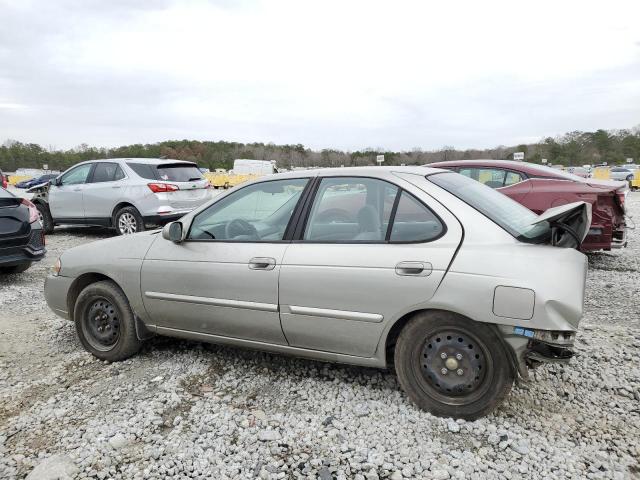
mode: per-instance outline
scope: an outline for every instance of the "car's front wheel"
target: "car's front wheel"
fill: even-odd
[[[85,287],[79,295],[74,308],[74,318],[77,334],[84,348],[96,357],[102,360],[112,361],[120,361],[130,357],[139,351],[142,343],[137,337],[135,326],[135,316],[125,295],[117,285],[110,281],[100,281]]]
[[[49,234],[53,232],[54,228],[54,224],[52,216],[50,211],[47,205],[40,203],[36,203],[36,207],[38,211],[40,221],[42,225],[43,230],[45,234]]]
[[[418,314],[407,323],[401,332],[396,343],[394,359],[399,382],[412,401],[421,408],[439,416],[469,419],[476,419],[492,411],[508,394],[515,378],[515,372],[501,339],[490,325],[472,321],[455,313],[440,311],[432,311]]]
[[[124,235],[144,231],[145,227],[143,218],[135,207],[124,207],[118,210],[114,216],[114,223],[116,230],[119,235]]]

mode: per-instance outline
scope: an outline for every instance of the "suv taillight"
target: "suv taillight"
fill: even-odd
[[[159,183],[149,183],[148,186],[153,193],[157,193],[168,192],[178,191],[180,189],[175,185],[171,184]]]
[[[39,220],[39,212],[36,206],[30,201],[26,199],[22,199],[21,203],[29,208],[29,223],[33,223],[38,220]]]

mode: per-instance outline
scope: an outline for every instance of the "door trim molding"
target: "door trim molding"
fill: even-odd
[[[334,318],[374,323],[381,323],[384,315],[378,314],[350,311],[335,310],[331,309],[307,307],[291,305],[287,307],[291,314],[321,317],[328,318]]]
[[[168,301],[188,303],[208,305],[216,306],[220,307],[237,308],[270,312],[278,312],[278,304],[273,304],[235,300],[204,297],[166,293],[160,292],[146,291],[144,295],[148,298]]]

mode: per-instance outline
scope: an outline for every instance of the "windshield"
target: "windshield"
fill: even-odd
[[[487,217],[519,240],[534,243],[545,241],[550,231],[549,225],[546,221],[536,225],[531,224],[537,220],[538,216],[528,209],[510,198],[479,182],[459,174],[451,172],[428,175],[427,179],[460,199]]]

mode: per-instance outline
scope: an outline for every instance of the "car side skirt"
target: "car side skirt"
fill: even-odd
[[[384,359],[373,357],[361,357],[330,352],[293,347],[289,346],[235,338],[158,326],[145,325],[150,330],[155,330],[157,334],[167,336],[218,344],[228,345],[294,356],[328,362],[349,364],[377,368],[386,368]]]

